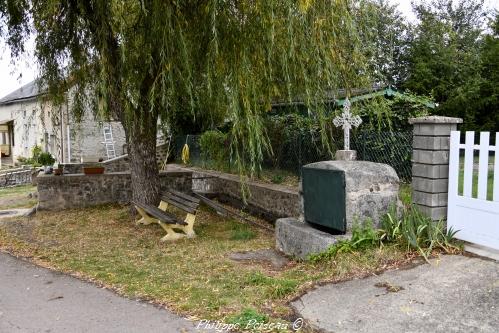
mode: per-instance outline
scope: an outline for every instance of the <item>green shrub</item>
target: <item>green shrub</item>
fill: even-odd
[[[38,157],[37,162],[38,163],[44,166],[50,166],[54,164],[55,160],[53,156],[50,153],[46,152],[41,152]]]
[[[30,158],[24,157],[21,156],[17,157],[17,162],[26,165],[40,166],[41,162],[39,161],[40,157],[43,152],[40,146],[36,145],[32,147],[31,154],[32,155]]]
[[[32,159],[35,163],[39,163],[39,158],[42,153],[43,152],[41,147],[37,145],[34,145],[32,149]]]
[[[32,158],[27,158],[22,156],[18,156],[20,157],[17,157],[17,161],[22,164],[26,165],[30,165],[34,164],[34,162]]]
[[[318,120],[310,117],[294,113],[286,113],[267,116],[265,120],[265,127],[271,149],[272,150],[264,152],[264,164],[272,167],[278,169],[288,170],[294,172],[299,172],[302,165],[320,160],[327,160],[331,159],[337,149],[335,137],[341,136],[342,131],[333,125],[332,118],[327,122],[328,126],[325,129],[320,126]],[[322,139],[326,139],[330,147],[324,147]]]
[[[219,131],[215,130],[211,130],[205,132],[201,135],[199,143],[203,160],[207,163],[209,167],[213,167],[217,169],[223,171],[227,169],[229,165],[230,155],[230,144],[228,139],[228,135]]]

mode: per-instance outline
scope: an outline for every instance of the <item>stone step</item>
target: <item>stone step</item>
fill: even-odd
[[[288,255],[303,259],[307,259],[310,255],[324,252],[331,246],[337,243],[338,241],[351,239],[352,235],[348,233],[341,235],[335,235],[319,230],[311,225],[300,221],[296,218],[284,218],[276,220],[276,243],[277,249]]]

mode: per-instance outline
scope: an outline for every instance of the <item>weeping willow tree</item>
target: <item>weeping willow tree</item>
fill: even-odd
[[[158,124],[173,124],[176,117],[188,115],[193,118],[216,122],[221,119],[231,121],[231,155],[240,171],[252,173],[257,169],[268,146],[262,117],[276,100],[293,102],[299,98],[320,122],[325,126],[325,109],[323,101],[340,88],[356,87],[365,83],[366,73],[358,31],[359,2],[346,0],[67,0],[0,0],[0,12],[5,25],[3,32],[15,57],[23,51],[23,44],[32,33],[36,35],[35,54],[39,64],[41,79],[54,103],[63,103],[69,97],[73,114],[78,118],[89,109],[102,119],[117,119],[123,124],[129,145],[134,201],[155,204],[159,199],[159,177],[155,156]]]

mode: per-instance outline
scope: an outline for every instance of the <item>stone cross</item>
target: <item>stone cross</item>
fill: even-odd
[[[344,104],[344,110],[340,116],[333,118],[333,122],[336,127],[342,127],[344,131],[344,150],[350,150],[350,131],[352,126],[357,127],[362,123],[362,119],[358,116],[352,116],[350,109],[351,104],[348,98],[346,98]]]

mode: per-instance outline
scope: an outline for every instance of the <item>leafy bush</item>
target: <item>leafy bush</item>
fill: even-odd
[[[17,162],[18,162],[25,165],[29,165],[38,166],[42,165],[40,161],[39,162],[40,156],[43,152],[40,146],[36,145],[32,147],[31,153],[31,157],[29,158],[23,157],[21,156],[17,157]]]
[[[41,152],[38,157],[37,162],[38,163],[44,166],[49,166],[54,164],[55,160],[53,156],[50,153],[46,152]]]
[[[32,160],[36,163],[40,163],[39,160],[39,158],[42,153],[43,152],[41,147],[37,145],[34,145],[32,149]]]
[[[35,164],[35,163],[32,158],[27,158],[22,156],[18,156],[20,157],[17,157],[17,162],[19,162],[21,164],[27,165],[31,165]]]
[[[271,151],[267,152],[264,159],[264,164],[275,169],[279,169],[288,170],[297,173],[302,165],[321,160],[330,160],[337,148],[338,143],[335,138],[342,137],[340,130],[333,125],[332,120],[328,121],[328,126],[325,128],[321,128],[318,120],[313,118],[294,113],[281,115],[273,115],[266,118],[265,125],[266,130],[269,140]],[[330,146],[326,148],[323,144],[323,135]]]
[[[209,167],[213,167],[219,170],[225,170],[229,167],[230,153],[230,144],[228,139],[228,135],[219,131],[215,130],[211,130],[203,133],[200,138],[199,142],[202,156],[203,160],[208,164],[213,163],[213,165],[208,165]]]

